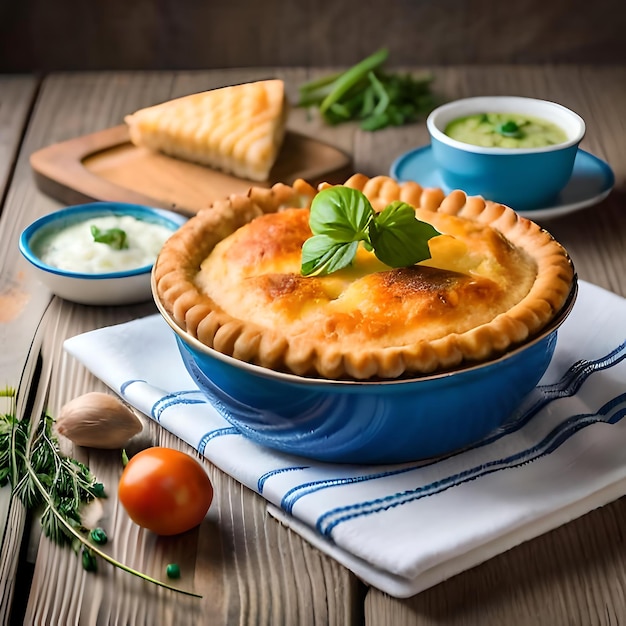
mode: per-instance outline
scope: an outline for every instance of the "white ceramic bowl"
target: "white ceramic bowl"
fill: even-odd
[[[152,299],[151,284],[151,272],[154,261],[127,270],[106,272],[92,272],[72,271],[51,266],[40,259],[40,246],[45,237],[80,222],[103,216],[130,216],[147,223],[161,225],[174,232],[186,221],[185,217],[171,211],[139,205],[113,202],[95,202],[63,208],[45,215],[31,223],[22,233],[19,240],[19,250],[30,263],[40,280],[55,294],[67,300],[87,305],[120,305],[138,303]]]
[[[479,195],[487,199],[502,203],[516,210],[525,211],[548,206],[565,186],[571,177],[578,147],[584,136],[586,128],[584,120],[574,112],[559,104],[541,99],[509,96],[488,96],[462,99],[447,103],[432,111],[427,120],[434,160],[440,170],[444,184],[449,189],[461,189],[470,195]],[[445,130],[449,123],[460,118],[481,113],[509,113],[540,118],[558,126],[564,131],[567,139],[560,143],[544,147],[520,148],[485,147],[459,141],[446,135]]]

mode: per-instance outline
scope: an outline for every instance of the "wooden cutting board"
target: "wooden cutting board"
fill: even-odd
[[[351,158],[344,152],[328,144],[298,133],[288,131],[276,163],[267,182],[260,183],[231,176],[209,168],[148,151],[130,144],[127,126],[122,125],[52,145],[34,152],[29,159],[37,185],[43,192],[68,205],[94,201],[115,201],[147,205],[174,210],[187,214],[193,214],[216,199],[225,197],[233,193],[246,193],[250,186],[268,187],[277,182],[291,183],[299,177],[314,185],[323,181],[340,183],[353,173]]]

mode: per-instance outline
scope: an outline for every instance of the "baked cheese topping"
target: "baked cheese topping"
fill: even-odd
[[[268,80],[226,87],[190,95],[140,110],[125,118],[130,134],[131,141],[136,145],[234,174],[239,177],[257,181],[267,181],[271,169],[277,158],[284,136],[287,110],[283,82],[279,80]]]
[[[409,268],[391,269],[361,246],[352,266],[326,276],[300,276],[302,244],[310,235],[307,209],[289,209],[258,217],[218,243],[203,263],[196,280],[198,288],[230,316],[253,323],[269,330],[278,330],[294,342],[335,344],[339,351],[406,346],[464,332],[492,321],[524,298],[534,283],[537,270],[534,260],[523,250],[513,245],[498,231],[488,226],[451,215],[416,209],[417,218],[432,224],[442,235],[430,240],[431,259]]]

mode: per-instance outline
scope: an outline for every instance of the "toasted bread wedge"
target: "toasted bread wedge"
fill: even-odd
[[[223,171],[242,178],[258,181],[268,180],[270,171],[277,158],[284,136],[287,113],[284,85],[281,80],[267,80],[226,87],[186,96],[143,109],[125,117],[133,144]]]

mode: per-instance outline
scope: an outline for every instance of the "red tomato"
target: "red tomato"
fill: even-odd
[[[199,462],[189,455],[180,451],[163,447],[152,447],[143,450],[132,457],[122,472],[118,488],[119,499],[130,517],[135,523],[160,535],[174,535],[187,531],[201,523],[209,508],[213,497],[213,488],[205,470]]]

